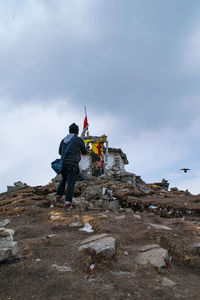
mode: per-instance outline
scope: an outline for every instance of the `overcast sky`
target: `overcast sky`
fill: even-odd
[[[147,182],[161,181],[163,177],[169,180],[170,187],[175,186],[181,189],[187,189],[194,194],[200,193],[200,80],[200,0],[195,0],[21,0],[0,0],[0,155],[0,192],[6,191],[6,186],[20,180],[31,185],[47,184],[55,175],[49,163],[57,157],[58,144],[68,131],[68,126],[74,121],[82,128],[84,116],[84,105],[87,106],[90,133],[100,135],[106,133],[111,147],[120,147],[127,155],[129,162],[127,170],[139,175]],[[192,169],[186,174],[179,170],[184,167]]]

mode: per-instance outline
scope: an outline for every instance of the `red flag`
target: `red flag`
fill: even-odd
[[[88,128],[89,123],[88,125],[87,116],[86,114],[84,121],[83,128],[84,130],[87,126]]]
[[[98,151],[99,158],[100,157],[102,156],[102,143],[98,143],[97,147]]]

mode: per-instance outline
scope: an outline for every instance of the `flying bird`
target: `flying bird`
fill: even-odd
[[[187,171],[191,170],[188,168],[183,168],[179,170],[183,170],[185,174],[186,172],[187,174]]]

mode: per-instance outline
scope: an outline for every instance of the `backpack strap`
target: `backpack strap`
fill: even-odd
[[[75,134],[71,139],[67,146],[67,147],[62,158],[63,161],[65,157],[72,143],[72,142],[76,136]]]

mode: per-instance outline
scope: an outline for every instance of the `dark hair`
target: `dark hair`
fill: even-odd
[[[79,134],[77,133],[79,133],[79,129],[78,125],[77,125],[74,123],[70,125],[69,128],[69,133]]]

